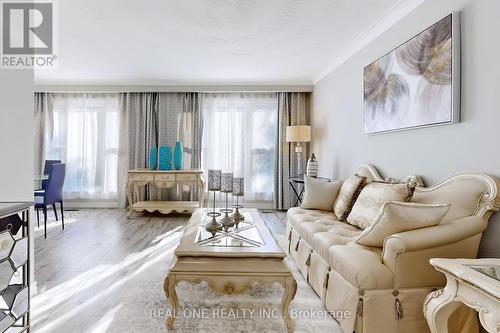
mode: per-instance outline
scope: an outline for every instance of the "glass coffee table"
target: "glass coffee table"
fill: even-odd
[[[461,302],[474,309],[478,312],[481,325],[489,332],[499,332],[500,328],[500,259],[448,259],[434,258],[429,261],[436,269],[446,275],[447,283],[444,289],[437,290],[429,294],[424,304],[424,314],[432,332],[447,332],[448,318],[455,308],[456,309]]]
[[[198,227],[198,232],[195,239],[195,244],[199,246],[231,247],[258,247],[264,244],[264,242],[255,223],[252,219],[252,216],[250,212],[245,212],[243,215],[245,216],[245,220],[241,221],[238,226],[234,226],[227,229],[221,229],[214,232],[210,232],[206,230],[205,225],[210,222],[210,217],[204,217]]]
[[[284,260],[286,254],[280,247],[261,218],[258,211],[254,209],[246,209],[241,212],[245,215],[245,220],[236,227],[211,233],[205,229],[205,225],[210,222],[205,209],[199,209],[194,212],[174,253],[174,258],[164,283],[165,293],[171,304],[171,311],[166,323],[169,330],[173,328],[178,307],[178,300],[175,287],[181,281],[197,284],[205,280],[213,291],[219,294],[240,294],[248,291],[252,284],[257,283],[264,285],[279,283],[283,288],[283,294],[280,307],[287,331],[292,333],[294,324],[289,312],[289,305],[296,293],[297,284]]]

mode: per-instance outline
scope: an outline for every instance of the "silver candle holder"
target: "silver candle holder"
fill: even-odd
[[[217,170],[212,169],[208,171],[208,192],[213,191],[213,210],[207,213],[208,216],[212,218],[211,222],[206,225],[205,229],[213,235],[219,230],[221,230],[222,226],[217,220],[217,217],[221,216],[221,212],[216,212],[216,192],[221,190],[221,178],[222,170]]]
[[[230,216],[234,221],[237,228],[239,224],[239,223],[245,219],[244,215],[239,212],[239,208],[243,208],[243,206],[239,204],[239,197],[245,196],[244,195],[244,178],[240,177],[236,177],[234,178],[233,179],[233,186],[232,195],[237,198],[236,199],[236,204],[232,206],[235,208],[235,212]]]
[[[233,173],[222,173],[221,182],[221,193],[225,193],[225,208],[220,210],[221,212],[225,214],[224,216],[220,221],[223,227],[223,228],[227,229],[234,226],[234,220],[228,215],[234,211],[228,208],[228,197],[229,193],[232,193],[233,183]]]

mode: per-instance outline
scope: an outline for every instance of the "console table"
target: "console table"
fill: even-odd
[[[34,204],[31,202],[0,202],[0,293],[3,300],[3,304],[0,313],[0,332],[29,332],[30,328],[30,270],[31,266],[29,245],[30,241],[30,208]]]
[[[145,211],[152,212],[157,211],[164,214],[168,214],[172,212],[191,212],[196,208],[200,208],[203,206],[204,194],[204,186],[203,171],[198,169],[188,170],[160,170],[138,169],[128,170],[127,183],[127,197],[129,204],[129,217],[135,211]],[[192,189],[193,187],[197,188],[197,201],[142,201],[139,194],[139,187],[148,184],[153,184],[158,188],[170,188],[180,185],[188,185]]]
[[[452,312],[462,303],[474,309],[478,312],[480,321],[483,327],[489,332],[500,332],[500,259],[446,259],[434,258],[429,261],[437,270],[445,274],[447,283],[444,289],[437,290],[429,294],[424,304],[424,313],[432,333],[439,333],[448,332],[448,319]]]

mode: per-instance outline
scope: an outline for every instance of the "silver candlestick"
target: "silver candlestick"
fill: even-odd
[[[232,192],[233,182],[233,174],[231,173],[222,173],[221,182],[221,193],[225,193],[225,208],[220,210],[221,212],[225,214],[223,218],[220,221],[221,225],[222,223],[223,228],[227,229],[233,226],[234,226],[234,221],[228,214],[233,212],[233,210],[228,208],[228,195]]]
[[[216,232],[222,228],[221,224],[217,221],[217,217],[221,216],[222,213],[216,212],[216,192],[221,190],[221,170],[208,170],[208,192],[213,191],[213,211],[206,214],[212,218],[211,222],[206,225],[204,228],[214,236]]]
[[[236,205],[233,205],[233,207],[236,208],[235,212],[230,216],[234,221],[237,229],[239,223],[245,219],[244,215],[239,212],[239,208],[243,208],[243,206],[239,204],[239,197],[243,196],[244,194],[244,178],[238,177],[237,178],[233,178],[233,188],[232,195],[236,197]]]

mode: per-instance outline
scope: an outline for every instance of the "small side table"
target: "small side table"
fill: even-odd
[[[302,174],[298,174],[300,175],[294,176],[289,178],[289,183],[292,190],[295,195],[296,200],[294,206],[298,206],[299,203],[302,203],[302,199],[305,188],[304,183],[304,175]],[[316,177],[314,178],[323,181],[329,182],[332,181],[328,178],[320,177]]]
[[[495,333],[500,332],[500,259],[448,259],[434,258],[429,261],[437,270],[445,274],[447,283],[444,289],[437,290],[429,294],[426,299],[424,305],[424,314],[428,323],[432,333],[441,333],[448,332],[448,318],[452,313],[462,302],[469,307],[474,309],[478,312],[481,325],[490,333]]]

